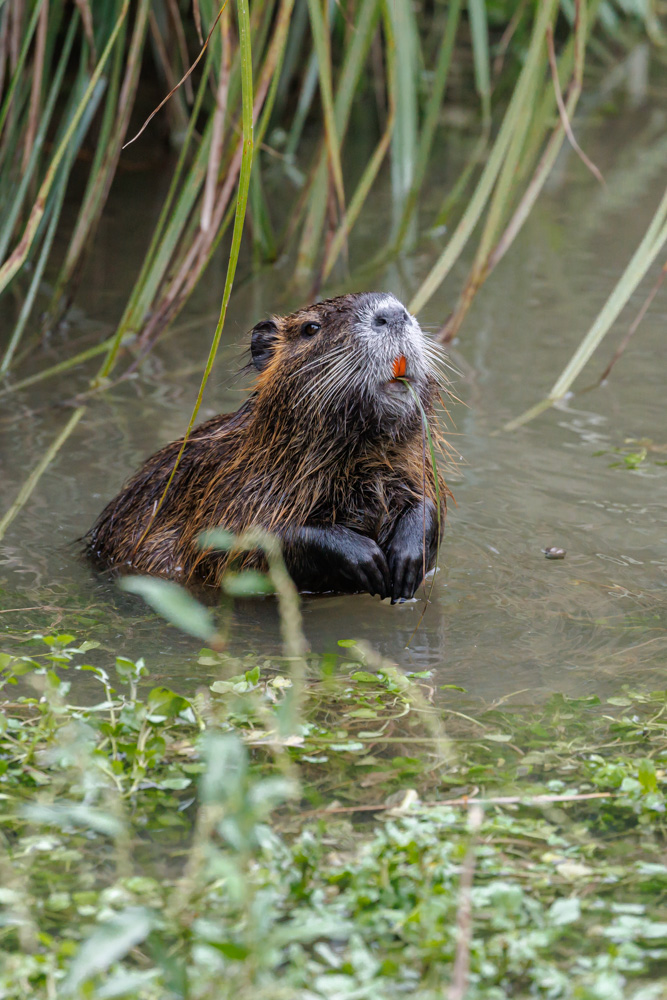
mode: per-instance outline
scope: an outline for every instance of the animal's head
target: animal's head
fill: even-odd
[[[430,409],[435,392],[444,381],[441,369],[443,360],[440,348],[425,337],[417,321],[394,295],[387,293],[362,293],[346,295],[316,303],[284,317],[275,317],[257,324],[251,334],[252,363],[258,372],[258,400],[278,405],[296,419],[307,419],[326,428],[347,426],[395,437],[420,425],[421,417],[416,395],[425,409]]]

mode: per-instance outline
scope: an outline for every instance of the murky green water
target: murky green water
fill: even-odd
[[[451,481],[457,504],[451,504],[433,599],[409,650],[404,647],[424,610],[422,600],[396,607],[367,596],[308,598],[303,606],[306,633],[315,651],[329,651],[341,637],[365,639],[408,669],[435,668],[439,684],[459,684],[488,699],[523,690],[540,699],[548,691],[606,691],[636,681],[663,688],[667,641],[667,484],[666,351],[667,292],[659,296],[607,386],[576,396],[515,434],[495,434],[505,421],[538,400],[552,385],[633,252],[662,193],[667,155],[664,112],[636,113],[589,129],[586,148],[606,175],[605,192],[572,156],[565,159],[513,250],[482,289],[452,354],[463,375],[455,380],[450,438],[462,460]],[[5,592],[0,628],[54,622],[70,628],[72,609],[86,609],[100,639],[131,655],[143,654],[164,681],[181,687],[202,674],[196,662],[197,641],[183,637],[94,575],[78,558],[75,541],[146,455],[184,432],[216,319],[223,282],[222,262],[214,264],[186,314],[143,366],[140,377],[116,386],[89,404],[86,415],[44,476],[0,548],[0,585]],[[77,303],[82,311],[19,371],[23,376],[97,340],[116,321],[159,206],[163,178],[128,173],[117,184]],[[70,413],[52,405],[85,388],[93,367],[0,400],[0,455],[4,511]],[[287,265],[237,283],[222,345],[200,418],[238,406],[243,390],[228,379],[240,365],[245,333],[264,314],[293,306],[280,298],[291,274]],[[234,609],[233,647],[274,653],[280,646],[276,604],[269,599],[238,603]],[[444,236],[388,267],[364,286],[390,290],[407,301],[443,244]],[[466,269],[463,263],[419,317],[425,327],[436,330],[450,310]],[[386,196],[376,199],[375,217],[351,248],[351,261],[366,259],[389,226]],[[594,381],[644,299],[645,283],[580,382]],[[627,439],[647,439],[664,450],[650,450],[638,470],[611,467]],[[541,549],[555,544],[568,550],[564,561],[546,561]],[[46,604],[54,610],[9,612]],[[361,287],[353,272],[349,288]]]

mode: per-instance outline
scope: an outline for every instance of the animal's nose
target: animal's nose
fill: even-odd
[[[409,316],[403,305],[397,304],[382,307],[376,311],[371,321],[371,325],[374,330],[379,331],[386,327],[401,326],[409,321]]]

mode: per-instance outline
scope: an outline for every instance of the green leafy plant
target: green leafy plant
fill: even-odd
[[[667,956],[664,850],[667,741],[666,692],[626,688],[606,700],[554,697],[546,705],[514,711],[470,703],[459,689],[434,702],[429,673],[405,676],[351,640],[342,640],[336,658],[311,658],[298,735],[284,730],[281,720],[292,683],[281,662],[242,662],[216,650],[201,650],[199,665],[219,676],[191,696],[149,685],[148,667],[65,633],[32,638],[33,655],[3,656],[1,663],[0,792],[3,804],[0,834],[0,987],[8,998],[50,996],[54,983],[62,996],[184,997],[331,994],[400,997],[406,989],[427,1000],[455,981],[463,954],[468,995],[478,998],[548,990],[560,997],[662,997],[661,967]],[[78,676],[99,686],[104,698],[73,703],[71,680]],[[435,720],[455,739],[455,755],[436,754]]]

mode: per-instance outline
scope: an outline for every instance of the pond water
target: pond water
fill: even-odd
[[[456,684],[487,700],[523,692],[521,699],[542,699],[548,692],[597,693],[637,682],[663,688],[667,639],[667,361],[664,334],[667,321],[667,291],[659,295],[607,385],[573,397],[515,433],[495,433],[549,390],[633,253],[662,194],[667,148],[664,111],[650,109],[588,127],[585,147],[604,173],[607,187],[603,190],[574,156],[562,157],[551,183],[514,247],[480,292],[451,355],[461,375],[455,377],[448,435],[461,461],[449,480],[457,502],[451,504],[432,600],[408,649],[404,648],[424,611],[423,599],[395,607],[370,596],[307,597],[303,602],[304,628],[314,652],[331,651],[339,639],[365,639],[407,670],[434,669],[438,684]],[[83,418],[44,475],[0,547],[1,629],[85,628],[104,644],[129,656],[144,655],[155,680],[188,689],[207,671],[196,663],[200,643],[182,635],[98,577],[78,557],[77,540],[143,457],[184,433],[217,317],[224,275],[223,258],[212,264],[196,297],[135,378],[91,400]],[[168,178],[140,172],[121,175],[114,191],[70,323],[19,369],[23,377],[111,333],[143,254]],[[98,362],[0,400],[0,460],[3,512],[70,414],[57,404],[85,387]],[[240,271],[221,347],[200,418],[239,406],[243,390],[228,377],[241,365],[245,333],[262,316],[294,305],[283,298],[291,268],[289,262],[253,277]],[[376,196],[370,218],[351,246],[352,276],[346,287],[389,289],[407,302],[444,244],[445,235],[421,243],[417,251],[368,278],[355,276],[354,265],[377,249],[379,215],[388,230],[389,200],[386,189]],[[272,655],[281,647],[274,600],[238,601],[233,610],[232,649]],[[593,382],[636,313],[656,274],[654,269],[580,380],[580,387]],[[467,268],[463,261],[419,317],[425,329],[437,329],[451,309]],[[632,471],[614,449],[641,450],[628,440],[650,442],[645,459]],[[552,544],[568,551],[563,561],[546,561],[542,549]],[[429,195],[435,207],[443,194],[435,187]]]

